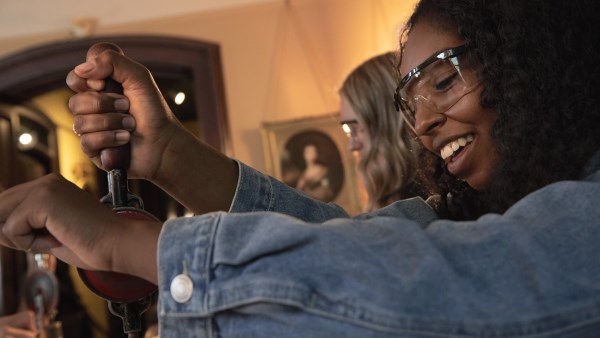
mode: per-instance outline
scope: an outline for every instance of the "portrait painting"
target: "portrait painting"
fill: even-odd
[[[347,136],[340,127],[338,113],[329,115],[268,123],[263,124],[262,131],[267,171],[268,174],[282,181],[289,186],[299,190],[311,197],[327,203],[332,202],[340,205],[351,214],[359,213],[360,209],[360,199],[357,186],[354,160],[347,148]]]

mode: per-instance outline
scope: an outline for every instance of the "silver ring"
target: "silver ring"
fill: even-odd
[[[78,136],[81,136],[81,134],[77,132],[75,128],[75,124],[73,122],[72,127],[72,129],[74,133]]]

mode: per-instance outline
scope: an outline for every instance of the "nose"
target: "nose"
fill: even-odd
[[[416,106],[415,119],[415,124],[414,128],[416,133],[418,137],[424,136],[429,134],[442,125],[446,121],[446,117],[443,113],[439,113],[430,107],[423,101],[418,101]]]
[[[361,151],[363,148],[363,143],[361,139],[355,135],[352,135],[348,140],[348,146],[347,146],[349,151]]]

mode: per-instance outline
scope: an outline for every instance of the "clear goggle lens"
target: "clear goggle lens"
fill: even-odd
[[[401,82],[396,93],[396,108],[401,111],[406,122],[414,129],[416,120],[415,116],[418,110],[425,108],[432,112],[441,114],[447,111],[463,97],[475,89],[480,83],[480,78],[477,70],[470,66],[463,54],[458,54],[455,48],[445,51],[433,56],[420,66],[412,70]]]

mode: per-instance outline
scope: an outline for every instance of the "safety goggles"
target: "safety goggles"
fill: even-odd
[[[419,109],[425,108],[432,112],[442,114],[447,111],[463,97],[474,90],[481,82],[479,72],[467,61],[466,56],[467,47],[463,45],[435,53],[421,64],[407,73],[401,80],[394,95],[395,106],[410,127],[415,131],[416,114]]]

